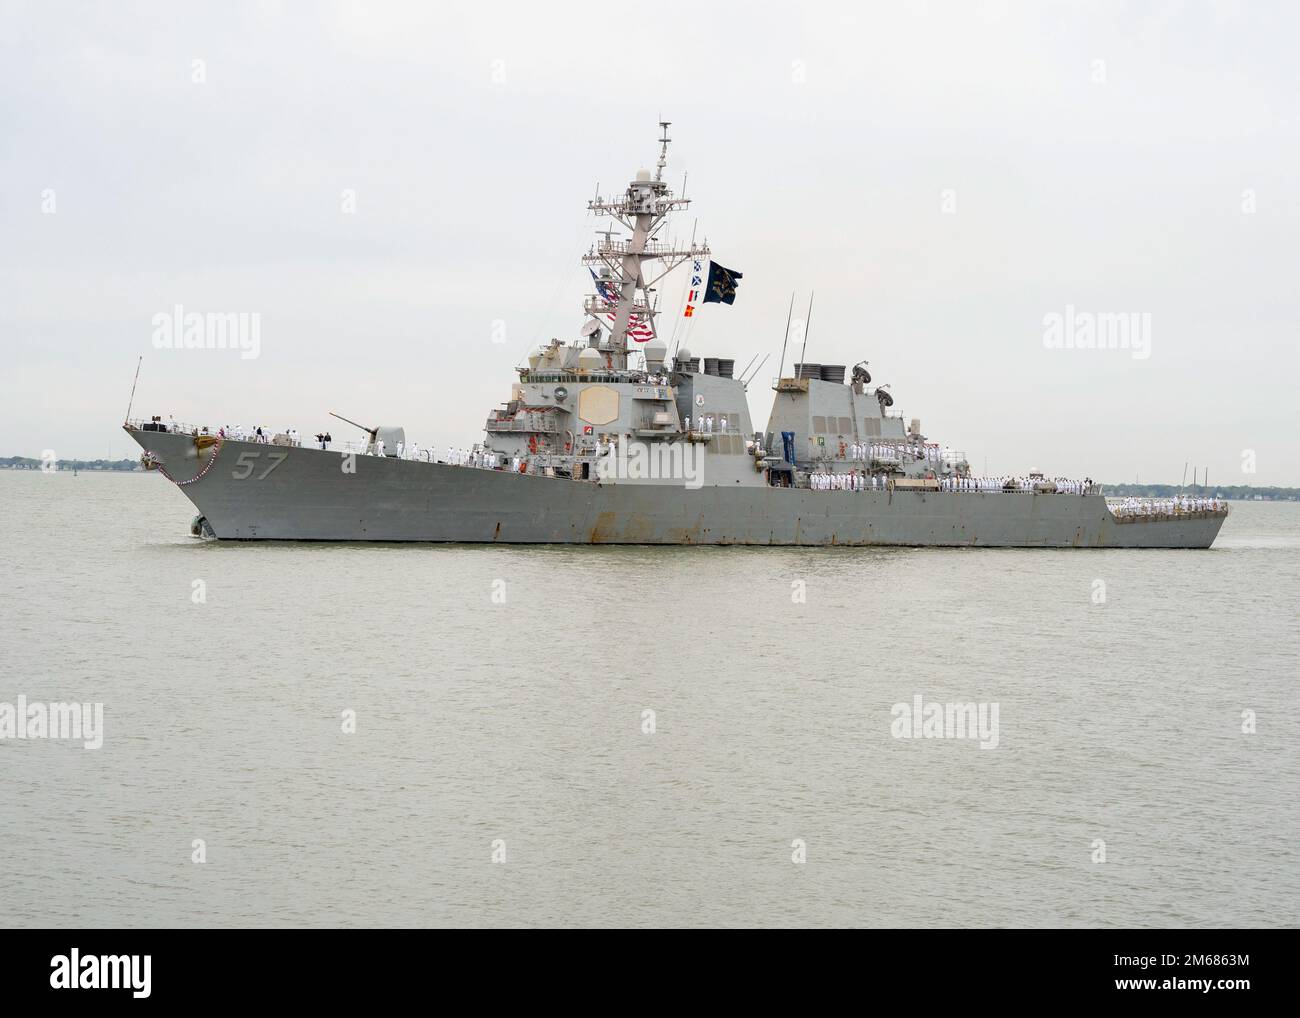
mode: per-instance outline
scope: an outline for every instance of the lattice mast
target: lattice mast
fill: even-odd
[[[659,312],[653,296],[656,284],[687,259],[708,257],[708,244],[679,247],[673,243],[655,240],[672,213],[689,207],[689,199],[675,197],[663,178],[667,160],[669,122],[661,122],[660,153],[654,176],[647,170],[640,170],[621,197],[607,200],[598,195],[588,203],[588,209],[598,216],[609,216],[627,230],[630,236],[619,239],[613,229],[602,231],[601,238],[583,257],[583,263],[590,267],[600,266],[607,270],[619,295],[613,307],[599,293],[588,298],[584,306],[587,313],[610,331],[602,347],[609,351],[613,368],[627,368],[627,342],[629,326],[634,315],[657,334],[655,320]],[[645,262],[654,262],[655,275],[647,280],[645,273]],[[615,320],[611,323],[605,319],[612,312]]]

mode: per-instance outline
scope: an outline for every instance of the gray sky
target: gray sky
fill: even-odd
[[[578,259],[597,227],[584,208],[598,181],[608,193],[654,160],[658,118],[673,120],[669,180],[689,171],[690,215],[719,261],[745,274],[736,306],[703,308],[689,341],[694,355],[771,356],[759,379],[774,376],[789,296],[817,290],[807,359],[850,364],[863,358],[931,437],[965,450],[975,469],[1177,482],[1188,459],[1222,483],[1300,484],[1300,430],[1297,426],[1297,196],[1300,10],[1287,3],[590,4],[440,3],[81,4],[0,2],[0,455],[136,456],[120,429],[138,354],[145,356],[134,410],[200,423],[349,430],[325,416],[331,408],[372,423],[402,424],[421,443],[467,445],[480,438],[488,409],[507,398],[515,364],[536,341],[575,335],[587,276]],[[261,314],[261,355],[153,348],[153,317],[179,304],[187,310]],[[1045,315],[1149,313],[1151,352],[1046,348]],[[750,388],[751,414],[765,424],[772,392],[762,383]],[[1254,450],[1257,473],[1242,472],[1244,450]]]

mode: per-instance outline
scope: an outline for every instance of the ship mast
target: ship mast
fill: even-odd
[[[644,328],[655,330],[654,322],[658,312],[651,297],[655,286],[662,278],[687,259],[707,257],[709,250],[706,244],[681,247],[655,239],[670,213],[687,208],[691,202],[685,198],[676,198],[662,177],[667,161],[669,122],[661,122],[660,152],[653,179],[648,170],[640,170],[622,196],[606,200],[598,195],[588,203],[589,210],[598,216],[609,216],[629,231],[630,237],[615,239],[614,230],[601,231],[599,240],[583,257],[583,263],[589,267],[600,266],[607,271],[619,297],[613,303],[599,293],[586,299],[583,310],[610,331],[605,346],[615,369],[627,368],[627,338],[634,318]],[[657,274],[647,280],[643,265],[654,261]],[[613,322],[606,320],[612,312]]]

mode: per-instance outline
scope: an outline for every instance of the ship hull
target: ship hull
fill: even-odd
[[[188,435],[127,430],[139,445],[156,456],[221,540],[610,544],[1098,548],[1209,548],[1223,523],[1223,514],[1180,514],[1173,518],[1122,522],[1110,513],[1102,496],[925,491],[849,492],[751,486],[686,488],[679,484],[597,483],[365,455],[346,458],[337,452],[231,441],[200,451]]]

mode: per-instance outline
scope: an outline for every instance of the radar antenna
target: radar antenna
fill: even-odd
[[[663,172],[667,164],[667,148],[671,140],[668,136],[668,128],[671,122],[659,121],[662,130],[661,145],[661,151],[657,165],[655,180],[662,182]],[[683,183],[683,196],[685,188],[685,177]]]

